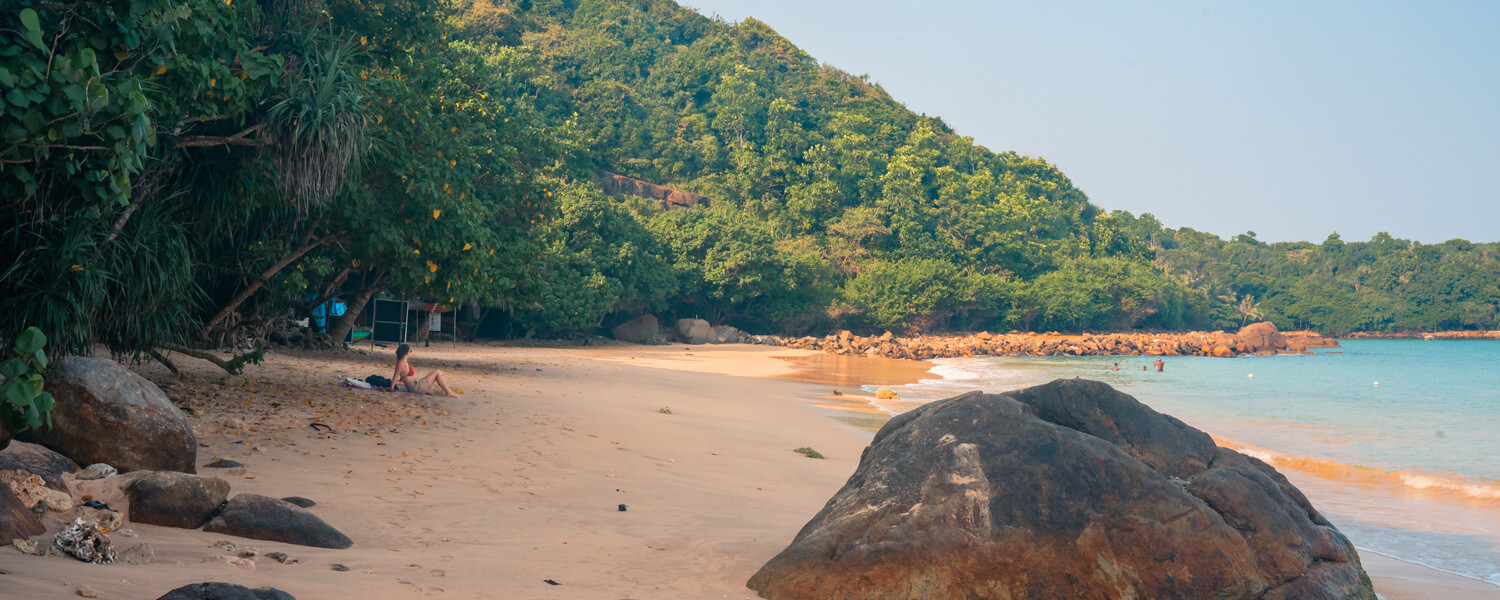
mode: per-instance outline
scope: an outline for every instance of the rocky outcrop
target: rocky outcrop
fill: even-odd
[[[39,518],[24,504],[15,496],[7,486],[0,485],[0,546],[11,544],[13,540],[19,539],[23,540],[46,532],[46,528]]]
[[[324,548],[343,549],[351,547],[354,543],[349,538],[308,511],[281,500],[253,494],[238,494],[225,505],[220,512],[209,521],[204,531],[248,538]]]
[[[1095,381],[1063,380],[1005,394],[972,393],[927,405],[895,417],[876,435],[852,477],[786,548],[750,579],[749,586],[772,600],[843,598],[877,599],[1064,598],[1218,598],[1226,600],[1374,600],[1374,593],[1352,545],[1282,476],[1263,462],[1216,446],[1208,435]]]
[[[213,477],[173,472],[152,472],[140,474],[124,487],[129,501],[129,518],[131,522],[189,529],[201,528],[224,503],[230,490],[230,483]]]
[[[1243,327],[1236,333],[1236,337],[1242,342],[1249,352],[1273,351],[1286,349],[1288,345],[1286,338],[1278,331],[1274,324],[1267,321],[1247,325]]]
[[[646,314],[616,326],[610,331],[615,340],[644,344],[651,344],[666,343],[665,337],[661,335],[659,321],[654,315]]]
[[[70,356],[59,360],[47,378],[46,387],[57,402],[51,414],[53,427],[30,430],[17,437],[21,440],[35,442],[54,450],[79,464],[107,463],[122,471],[145,470],[195,472],[196,442],[187,418],[155,385],[113,361],[102,358]]]
[[[43,446],[21,442],[13,442],[10,446],[0,452],[0,470],[17,470],[26,471],[40,476],[48,488],[65,493],[71,493],[62,476],[67,473],[78,472],[78,466],[67,458]]]
[[[233,584],[218,582],[209,582],[185,585],[170,591],[164,595],[160,596],[157,600],[296,600],[292,595],[278,589],[266,587],[253,589]]]
[[[44,511],[66,511],[71,509],[74,504],[71,496],[66,492],[50,488],[41,476],[27,471],[17,470],[0,470],[0,486],[5,486],[26,508]]]
[[[690,208],[698,206],[708,207],[711,202],[709,197],[648,182],[601,170],[596,173],[596,180],[603,191],[610,194],[631,195],[660,201],[663,208],[667,210]]]
[[[715,343],[740,343],[744,334],[738,329],[729,325],[721,325],[712,328],[714,335]]]
[[[702,344],[717,343],[717,337],[713,329],[706,320],[699,319],[678,319],[675,324],[675,330],[680,341],[690,344]]]
[[[784,338],[762,337],[759,344],[773,340],[788,347],[823,351],[836,354],[923,360],[971,356],[1206,356],[1231,358],[1238,355],[1255,354],[1305,353],[1307,348],[1338,344],[1335,340],[1319,338],[1320,344],[1298,344],[1280,336],[1269,322],[1250,326],[1255,335],[1251,341],[1226,332],[1080,334],[1074,335],[1023,333],[996,334],[985,332],[939,336],[897,337],[888,332],[880,336],[859,336],[846,331],[821,337]]]

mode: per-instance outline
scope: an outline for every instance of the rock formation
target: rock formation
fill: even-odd
[[[717,337],[713,329],[706,320],[699,319],[678,319],[675,324],[675,330],[680,341],[690,344],[702,344],[717,343]]]
[[[969,599],[1126,598],[1256,600],[1374,600],[1375,596],[1352,545],[1281,475],[1263,462],[1214,445],[1209,436],[1097,381],[1064,380],[1003,394],[973,393],[926,405],[892,419],[868,446],[854,475],[784,550],[750,579],[749,585],[767,599]]]
[[[46,527],[36,515],[11,492],[8,486],[0,485],[0,546],[11,544],[13,540],[24,540],[30,537],[42,534],[46,531]]]
[[[616,326],[611,331],[613,337],[617,340],[635,343],[665,343],[665,339],[660,333],[660,325],[658,320],[654,315],[646,314]]]
[[[152,472],[141,474],[124,487],[129,501],[129,520],[133,522],[189,529],[195,529],[204,525],[224,503],[230,490],[230,484],[223,480],[212,477],[173,472]]]
[[[208,582],[191,584],[177,588],[156,599],[159,600],[296,600],[292,595],[278,589],[266,587],[253,589],[233,584],[218,582]]]
[[[62,476],[67,473],[78,472],[78,466],[67,458],[40,445],[14,441],[10,446],[0,452],[0,470],[17,470],[26,471],[40,476],[49,488],[65,493],[71,493]]]
[[[46,387],[57,401],[51,415],[53,427],[29,430],[16,439],[39,443],[81,464],[106,463],[122,471],[148,470],[194,472],[197,447],[189,422],[183,414],[155,385],[111,360],[103,358],[69,356],[59,360],[47,378]]]
[[[648,182],[601,170],[596,173],[596,180],[603,191],[610,194],[631,195],[660,201],[663,209],[672,210],[700,206],[707,207],[712,202],[709,197]]]
[[[253,494],[238,494],[225,505],[220,512],[209,521],[204,531],[248,538],[324,548],[343,549],[351,547],[354,543],[349,538],[308,511],[281,500]]]

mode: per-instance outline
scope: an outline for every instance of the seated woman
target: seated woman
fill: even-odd
[[[396,382],[401,382],[406,391],[419,394],[430,394],[435,384],[447,397],[459,397],[449,387],[444,376],[440,370],[434,369],[421,378],[415,378],[417,372],[409,363],[410,346],[406,344],[401,344],[396,351],[397,362],[393,374],[390,389],[394,390]]]

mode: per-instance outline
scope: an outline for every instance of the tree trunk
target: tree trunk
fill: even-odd
[[[341,316],[337,323],[328,333],[335,344],[342,343],[355,326],[356,318],[364,309],[375,294],[380,288],[380,280],[376,277],[376,283],[358,292],[355,297],[353,302],[349,303],[345,314]]]
[[[267,283],[269,279],[313,249],[334,240],[334,236],[330,235],[315,239],[291,253],[262,273],[236,295],[213,317],[208,321],[198,335],[199,340],[206,340],[215,328],[227,318],[246,300]]]

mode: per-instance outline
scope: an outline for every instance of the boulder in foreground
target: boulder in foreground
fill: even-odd
[[[1000,394],[973,393],[930,404],[891,419],[868,447],[855,474],[784,550],[752,577],[748,585],[770,600],[877,599],[1214,598],[1228,600],[1374,600],[1375,596],[1352,545],[1281,475],[1261,461],[1216,446],[1209,436],[1100,382],[1062,379],[1046,385]]]
[[[296,600],[290,594],[275,588],[258,588],[252,589],[237,585],[219,582],[209,582],[191,584],[176,588],[156,600]]]
[[[9,545],[14,539],[27,539],[45,532],[46,528],[39,518],[19,499],[12,493],[8,486],[0,485],[0,546]]]
[[[15,442],[0,452],[0,470],[17,470],[26,471],[40,476],[49,488],[64,493],[72,492],[63,479],[63,474],[77,472],[79,467],[67,458],[40,445],[19,442]]]
[[[273,541],[321,548],[346,549],[353,545],[352,540],[308,511],[281,500],[253,494],[238,494],[225,505],[221,511],[208,522],[203,531],[261,540]]]
[[[17,439],[39,443],[82,465],[106,463],[123,471],[142,470],[195,472],[197,444],[187,418],[154,384],[107,358],[69,356],[60,359],[47,377],[46,388],[55,397],[56,405],[51,414],[53,427],[29,430]]]

